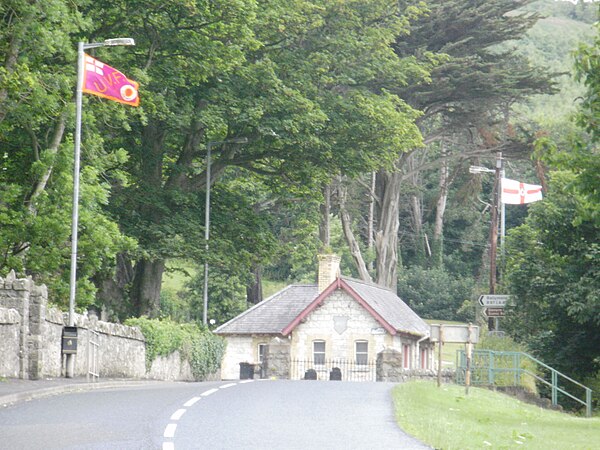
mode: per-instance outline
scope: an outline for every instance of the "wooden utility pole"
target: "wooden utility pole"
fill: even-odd
[[[468,395],[469,393],[469,389],[471,382],[471,367],[472,361],[473,345],[472,338],[473,328],[472,323],[469,323],[468,330],[468,336],[466,346],[466,361],[465,384],[465,394]]]
[[[439,330],[438,349],[438,365],[437,382],[437,386],[440,387],[441,386],[442,374],[442,357],[443,335],[443,324],[440,324]]]
[[[490,265],[489,288],[489,293],[494,295],[497,281],[497,268],[496,264],[497,254],[498,228],[498,210],[500,193],[502,162],[502,152],[497,153],[496,163],[494,184],[492,196],[493,196],[493,204],[491,214],[490,237]],[[491,332],[495,330],[495,323],[493,318],[488,318],[488,328]]]

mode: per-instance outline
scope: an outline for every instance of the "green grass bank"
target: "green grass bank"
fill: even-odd
[[[592,450],[600,448],[600,418],[596,417],[589,419],[577,417],[563,413],[547,410],[522,402],[503,394],[480,388],[471,388],[467,397],[464,387],[455,385],[443,385],[440,389],[433,382],[411,382],[395,386],[393,393],[397,421],[403,430],[436,449],[453,450],[480,449],[562,449]]]

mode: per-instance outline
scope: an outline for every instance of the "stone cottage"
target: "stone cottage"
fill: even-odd
[[[368,380],[383,379],[375,374],[384,354],[394,354],[399,371],[427,370],[433,368],[433,345],[429,339],[429,326],[392,291],[377,285],[340,276],[339,271],[340,257],[333,255],[320,255],[317,285],[290,285],[216,329],[215,333],[227,339],[227,348],[222,364],[221,378],[235,379],[253,376],[297,379],[308,378],[317,379]]]

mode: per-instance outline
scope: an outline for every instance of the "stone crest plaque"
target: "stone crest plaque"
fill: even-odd
[[[333,317],[334,323],[334,329],[337,333],[341,335],[342,334],[347,330],[348,317],[346,316],[335,316]]]

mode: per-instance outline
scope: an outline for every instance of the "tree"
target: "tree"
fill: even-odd
[[[559,370],[578,377],[595,373],[600,369],[600,338],[597,332],[600,322],[600,245],[598,224],[581,216],[579,212],[586,202],[582,197],[569,192],[567,186],[575,180],[572,173],[554,171],[549,184],[550,190],[543,201],[532,205],[525,225],[512,230],[507,241],[507,264],[505,276],[505,287],[514,297],[515,306],[507,314],[506,326],[508,331],[519,340],[529,345],[536,355]]]
[[[420,317],[434,319],[469,321],[475,320],[467,310],[462,310],[463,304],[467,304],[472,294],[473,286],[473,279],[465,276],[456,276],[441,268],[426,269],[418,266],[404,269],[399,275],[398,294]]]
[[[577,119],[579,125],[588,135],[582,133],[572,137],[569,151],[560,150],[547,138],[538,139],[538,153],[551,168],[549,188],[544,201],[533,205],[526,223],[510,234],[505,287],[515,296],[515,305],[507,324],[512,334],[530,346],[534,352],[548,363],[573,376],[597,378],[600,370],[600,338],[597,331],[600,326],[600,251],[598,208],[598,170],[600,162],[597,146],[599,137],[595,126],[598,109],[596,99],[600,87],[597,76],[598,50],[600,42],[597,38],[593,46],[581,46],[576,61],[577,74],[584,79],[588,91]]]
[[[379,171],[377,181],[376,281],[392,288],[396,286],[398,255],[398,236],[401,199],[404,191],[410,194],[413,233],[421,237],[417,245],[423,249],[429,244],[424,241],[422,217],[423,210],[418,190],[414,189],[414,180],[420,170],[447,165],[452,161],[489,155],[499,150],[526,152],[529,146],[508,127],[510,106],[518,100],[535,93],[552,91],[551,75],[538,68],[534,68],[522,57],[501,49],[498,44],[521,37],[537,20],[538,15],[514,11],[530,1],[473,1],[429,2],[427,14],[413,17],[408,35],[399,37],[392,46],[402,60],[417,60],[431,72],[429,76],[399,84],[390,90],[423,114],[417,119],[426,146],[443,139],[447,144],[437,151],[416,146],[406,150],[410,153],[430,152],[430,157],[402,155],[397,159],[393,168]],[[440,173],[434,247],[438,255],[443,252],[441,245],[444,215],[446,211],[445,195],[452,178],[448,169],[443,167]],[[417,168],[414,161],[422,161],[423,167]],[[460,149],[459,153],[449,153],[450,149]]]
[[[69,284],[70,236],[70,207],[72,192],[72,142],[69,135],[73,121],[73,95],[75,79],[76,54],[72,36],[89,27],[75,4],[58,0],[43,2],[14,1],[2,2],[0,10],[3,20],[0,30],[0,54],[4,55],[3,65],[0,69],[0,143],[4,149],[0,179],[0,242],[1,248],[0,271],[13,269],[22,274],[32,275],[37,282],[47,284],[56,303],[67,304]],[[124,237],[102,208],[108,201],[109,186],[105,179],[121,177],[118,171],[111,170],[115,162],[124,158],[123,152],[104,153],[95,136],[95,126],[90,120],[85,122],[90,126],[85,130],[90,140],[83,150],[86,166],[82,172],[81,200],[82,204],[78,290],[77,305],[83,307],[93,303],[95,288],[90,279],[101,272],[110,272],[116,253],[132,247],[132,241]],[[107,118],[116,116],[107,113]]]
[[[111,211],[119,218],[122,229],[139,240],[141,252],[129,261],[133,266],[130,291],[137,314],[157,315],[161,277],[165,259],[202,246],[197,227],[193,231],[182,213],[198,218],[202,216],[201,204],[194,199],[205,190],[205,143],[235,137],[248,137],[248,145],[222,145],[214,153],[211,182],[216,183],[231,166],[259,176],[275,192],[285,184],[303,195],[313,195],[314,189],[342,168],[350,173],[391,163],[402,146],[417,145],[419,136],[414,123],[415,112],[401,100],[380,88],[381,80],[400,80],[412,66],[396,58],[389,44],[407,27],[405,19],[390,11],[388,1],[341,3],[327,0],[315,4],[303,1],[287,2],[272,0],[261,2],[171,2],[160,7],[149,1],[94,4],[94,9],[103,15],[103,26],[95,32],[108,33],[114,30],[132,35],[145,52],[122,54],[123,64],[145,69],[136,75],[147,86],[141,91],[146,99],[139,122],[132,125],[132,133],[116,137],[108,146],[128,148],[131,156],[126,167],[132,178],[129,186],[115,186]]]

